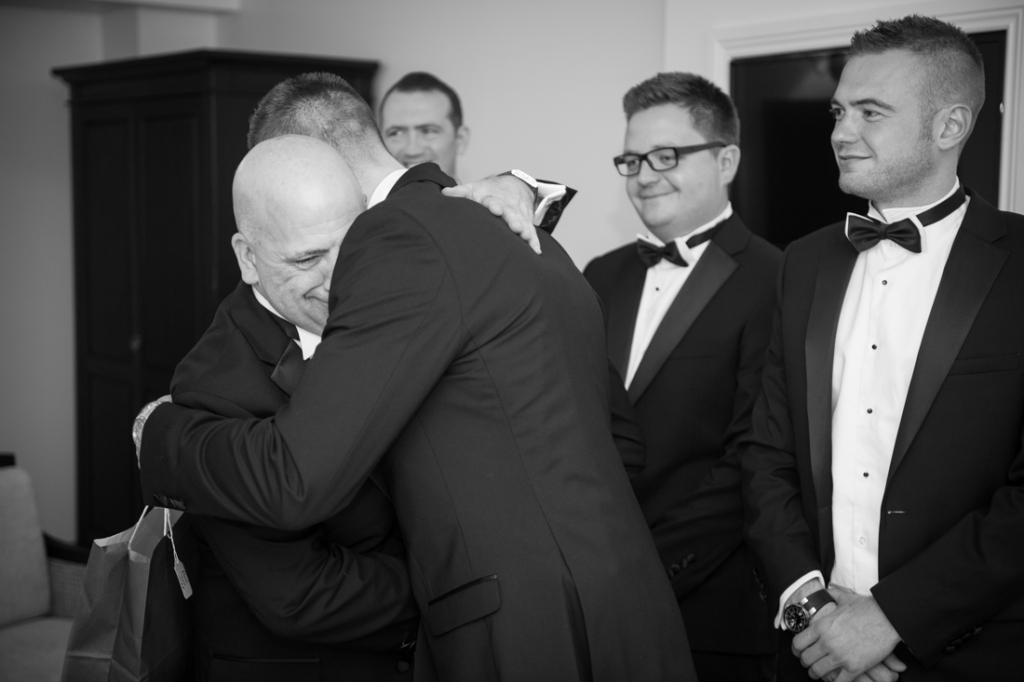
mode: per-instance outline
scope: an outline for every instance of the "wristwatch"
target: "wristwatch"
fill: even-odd
[[[504,172],[498,175],[510,175],[517,178],[528,186],[534,194],[534,202],[536,205],[539,195],[539,183],[530,175],[518,169],[514,169]]]
[[[165,395],[145,405],[134,420],[132,428],[132,436],[136,449],[137,459],[141,469],[141,448],[142,434],[146,421],[155,409],[160,405],[166,402],[171,402],[173,398],[169,395]]]
[[[799,602],[788,606],[784,612],[784,621],[787,629],[795,633],[801,632],[808,627],[813,617],[821,608],[830,603],[836,603],[834,599],[826,589],[822,589],[813,593]]]

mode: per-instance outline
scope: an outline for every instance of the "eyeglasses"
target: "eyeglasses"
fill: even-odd
[[[641,164],[645,159],[653,171],[663,171],[671,169],[677,166],[680,157],[705,150],[728,146],[723,142],[710,142],[703,144],[679,147],[668,147],[656,149],[641,155],[635,154],[625,154],[614,157],[613,161],[619,173],[624,176],[633,176],[640,172]]]

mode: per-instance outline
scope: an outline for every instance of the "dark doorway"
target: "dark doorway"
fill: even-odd
[[[733,60],[731,67],[731,93],[741,119],[742,161],[732,188],[732,203],[752,231],[781,246],[823,226],[843,219],[848,211],[865,212],[865,200],[842,193],[838,186],[838,173],[829,140],[833,125],[829,104],[848,56],[846,48]],[[994,205],[998,199],[1006,31],[972,34],[986,65],[986,100],[960,162],[959,173],[960,180]]]

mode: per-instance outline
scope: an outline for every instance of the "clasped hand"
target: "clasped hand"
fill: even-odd
[[[841,587],[832,587],[828,590],[837,601],[837,605],[824,607],[808,628],[794,637],[792,648],[794,655],[798,656],[812,679],[824,679],[830,682],[895,682],[901,672],[906,671],[906,665],[893,654],[893,650],[900,641],[900,637],[872,596],[862,596]]]
[[[445,189],[441,191],[445,196],[471,199],[487,208],[494,215],[500,217],[507,223],[510,229],[530,245],[536,253],[541,254],[540,242],[534,224],[534,197],[532,191],[520,180],[511,175],[490,176],[477,181]]]

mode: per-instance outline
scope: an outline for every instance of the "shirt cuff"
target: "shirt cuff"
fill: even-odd
[[[541,182],[537,181],[537,204],[534,211],[534,226],[540,226],[550,206],[559,201],[565,196],[567,189],[565,185]]]
[[[778,629],[787,630],[782,617],[786,602],[799,588],[807,582],[816,578],[821,581],[822,585],[826,585],[821,571],[815,570],[806,574],[794,582],[790,586],[781,596],[779,602],[779,608],[774,621],[774,627]]]

